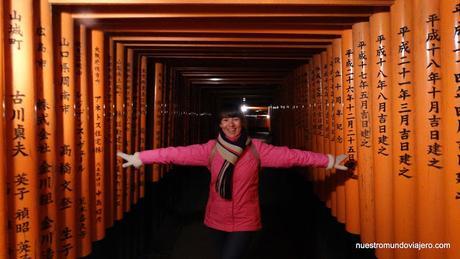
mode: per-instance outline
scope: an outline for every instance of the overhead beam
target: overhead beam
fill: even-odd
[[[179,44],[173,43],[128,43],[122,42],[127,47],[189,47],[193,48],[194,47],[208,47],[217,48],[221,47],[236,48],[289,48],[312,49],[325,49],[328,45],[306,45],[284,44],[263,44],[265,45],[260,44],[253,43],[255,44],[228,44],[217,42],[210,44],[202,44],[196,43],[192,44],[180,43]]]
[[[262,37],[254,38],[232,37],[225,37],[224,35],[221,37],[198,37],[194,36],[186,37],[182,36],[176,37],[172,36],[168,37],[162,36],[117,36],[111,37],[112,40],[117,41],[144,41],[167,42],[181,41],[196,42],[258,42],[267,42],[300,43],[313,43],[317,44],[322,43],[331,43],[333,39],[322,39],[300,38],[272,38]]]
[[[109,4],[113,5],[120,4],[202,4],[225,5],[236,5],[241,4],[248,5],[252,4],[259,5],[320,5],[324,6],[335,5],[343,5],[358,6],[362,5],[375,6],[381,6],[390,5],[395,1],[389,0],[222,0],[218,1],[212,0],[48,0],[52,4]]]

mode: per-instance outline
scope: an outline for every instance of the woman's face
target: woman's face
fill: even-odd
[[[222,130],[227,137],[232,138],[238,137],[240,134],[242,129],[241,120],[239,117],[230,117],[226,118],[222,118],[220,123],[219,125]]]

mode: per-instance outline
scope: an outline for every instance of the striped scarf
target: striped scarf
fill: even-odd
[[[219,153],[224,158],[224,162],[219,172],[216,183],[215,187],[217,192],[219,193],[221,197],[227,200],[232,200],[232,179],[234,167],[237,161],[247,146],[251,145],[251,139],[243,130],[240,136],[236,141],[230,141],[220,129],[216,147]]]

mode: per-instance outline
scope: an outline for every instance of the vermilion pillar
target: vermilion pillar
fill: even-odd
[[[91,254],[92,230],[91,214],[94,214],[91,197],[92,191],[93,168],[92,143],[92,134],[90,124],[90,93],[88,85],[88,60],[87,31],[84,25],[80,25],[78,29],[79,36],[76,49],[80,50],[76,54],[76,75],[77,91],[80,98],[79,102],[78,121],[79,125],[78,129],[79,137],[79,154],[80,168],[79,172],[80,180],[80,195],[78,203],[78,224],[79,248],[78,256],[82,257]]]
[[[320,148],[320,153],[329,153],[329,137],[328,133],[329,119],[328,101],[329,85],[329,79],[327,51],[324,51],[320,54],[321,58],[321,75],[320,92],[318,97],[322,116],[321,123],[320,135],[322,138],[322,144]],[[323,168],[319,168],[319,176],[321,188],[320,199],[324,202],[327,207],[331,207],[328,203],[328,197],[329,187],[327,181],[327,174],[330,174]]]
[[[0,166],[0,258],[7,258],[8,254],[8,236],[7,221],[8,217],[7,210],[7,204],[8,200],[6,191],[7,181],[6,177],[7,175],[6,163],[2,163]],[[6,139],[6,133],[4,128],[6,119],[4,115],[4,104],[5,99],[4,86],[4,42],[0,40],[0,108],[0,139]],[[4,8],[4,2],[0,2],[0,25],[5,23],[3,12]],[[0,145],[0,159],[6,160],[6,145]],[[4,35],[3,26],[0,26],[0,35]]]
[[[162,107],[161,106],[162,102],[163,76],[163,64],[159,63],[155,63],[155,74],[154,97],[155,100],[154,105],[154,127],[153,148],[161,148],[161,126],[162,116],[161,111]],[[156,183],[159,179],[160,174],[159,165],[153,165],[153,171],[152,180]]]
[[[134,127],[133,120],[133,80],[132,76],[133,70],[132,64],[133,64],[133,49],[127,49],[126,54],[126,85],[125,83],[126,91],[125,101],[126,109],[126,127],[125,136],[126,146],[124,147],[125,153],[131,154],[135,152],[133,152],[133,144],[134,140],[132,136]],[[134,171],[132,167],[124,168],[125,172],[125,196],[124,194],[125,203],[124,201],[125,206],[124,211],[127,212],[131,210],[132,201],[133,183],[133,175]]]
[[[322,130],[323,120],[321,98],[321,86],[322,82],[321,75],[322,77],[321,68],[321,54],[313,55],[313,72],[312,79],[313,91],[312,95],[313,100],[314,128],[314,143],[313,150],[316,152],[322,152],[323,146],[324,140],[323,142]],[[322,196],[321,195],[323,191],[322,189],[323,187],[322,183],[321,170],[318,168],[313,168],[312,172],[313,171],[315,183],[315,192],[321,200]]]
[[[116,44],[115,73],[115,84],[116,106],[116,147],[117,151],[124,151],[125,147],[125,138],[124,134],[125,130],[125,121],[124,116],[125,112],[124,75],[124,48],[122,44],[118,43]],[[123,174],[124,169],[122,167],[123,159],[119,157],[117,159],[117,165],[115,179],[116,184],[115,187],[115,209],[116,213],[115,219],[120,221],[123,217],[124,207],[124,190],[125,186],[124,182],[125,180]]]
[[[106,228],[113,226],[114,220],[114,192],[115,180],[116,157],[115,134],[116,129],[115,126],[115,86],[113,72],[114,42],[105,35],[104,43],[106,48],[104,53],[105,67],[104,66],[106,84],[105,89],[105,115],[106,121],[105,126],[106,136],[105,141],[107,154],[105,155],[106,171],[105,184],[106,188],[105,207],[105,220]]]
[[[313,126],[313,114],[312,110],[313,106],[313,102],[312,95],[313,97],[312,88],[312,60],[309,60],[309,63],[304,67],[305,79],[304,86],[306,89],[306,104],[305,108],[306,118],[306,130],[307,146],[307,150],[313,150],[314,146],[313,141],[314,141]],[[308,167],[308,172],[307,179],[314,183],[314,174],[312,169]]]
[[[357,97],[355,87],[355,80],[358,80],[355,72],[355,68],[358,63],[353,60],[354,52],[353,45],[352,30],[345,30],[342,35],[342,50],[341,54],[342,62],[342,83],[344,108],[343,125],[344,151],[348,154],[350,159],[358,160],[357,127],[356,101]],[[354,172],[353,175],[343,176],[343,180],[345,185],[345,208],[346,230],[351,233],[358,234],[360,233],[360,213],[359,209],[358,172]]]
[[[46,227],[40,228],[40,237],[41,241],[40,245],[41,255],[45,256],[52,255],[57,253],[57,243],[58,239],[56,234],[57,216],[56,198],[57,164],[57,129],[55,108],[56,106],[56,92],[54,80],[53,40],[52,38],[53,32],[52,27],[50,6],[47,0],[34,1],[35,23],[35,55],[36,60],[35,65],[36,72],[37,104],[38,149],[39,157],[38,162],[40,218],[40,222],[47,222]]]
[[[312,137],[311,130],[312,132],[311,111],[311,104],[310,97],[311,99],[310,86],[310,69],[311,65],[310,63],[303,65],[303,69],[302,72],[304,76],[303,77],[302,87],[304,88],[305,96],[305,101],[304,105],[303,113],[305,117],[305,134],[304,134],[306,142],[304,147],[308,150],[312,150]],[[311,179],[311,175],[312,174],[308,173],[308,179]]]
[[[413,49],[414,40],[413,35],[413,26],[412,17],[413,13],[411,0],[397,0],[391,8],[391,53],[392,67],[391,72],[393,76],[392,86],[393,118],[393,178],[394,192],[393,213],[394,221],[393,225],[394,233],[394,242],[412,242],[416,240],[415,209],[416,186],[415,139],[415,120],[414,91],[413,76],[414,72],[413,67],[415,56]],[[417,251],[413,249],[394,249],[394,258],[415,258]]]
[[[370,18],[370,33],[369,74],[371,91],[370,96],[372,104],[371,109],[372,139],[374,171],[375,213],[375,237],[377,242],[384,243],[391,243],[393,240],[393,170],[392,162],[393,158],[393,143],[392,112],[393,108],[391,94],[392,81],[391,64],[391,52],[390,21],[390,15],[387,11],[372,15]],[[393,251],[389,249],[376,249],[376,256],[384,258],[391,258],[393,255]]]
[[[105,171],[104,162],[105,148],[104,125],[105,123],[104,118],[105,114],[104,105],[105,101],[104,78],[104,39],[102,31],[92,30],[91,33],[91,63],[92,85],[93,126],[94,134],[93,143],[94,169],[93,176],[95,189],[94,190],[95,197],[93,201],[94,205],[93,221],[95,230],[94,235],[94,240],[101,240],[105,235],[105,215],[104,211],[105,193],[105,183],[104,179],[109,172]]]
[[[328,153],[335,154],[335,118],[334,114],[335,98],[334,100],[335,92],[334,77],[333,54],[333,45],[327,47],[328,73],[328,98],[327,96],[328,103],[327,107],[329,116],[327,133],[329,140],[328,144],[329,148]],[[326,176],[329,190],[327,195],[331,205],[330,206],[332,215],[335,217],[337,216],[337,194],[336,192],[337,188],[336,177],[335,173],[329,171]]]
[[[336,155],[343,154],[345,153],[344,144],[344,103],[343,84],[342,53],[342,39],[334,39],[332,47],[332,79],[333,103],[334,103],[332,116],[334,116],[333,126],[334,142],[335,145],[334,150]],[[336,217],[339,222],[344,223],[346,222],[346,208],[344,175],[340,172],[335,172],[335,184],[337,204],[337,208]]]
[[[445,174],[443,162],[443,156],[444,152],[441,141],[443,136],[441,129],[442,117],[442,102],[441,97],[443,89],[441,79],[441,40],[439,32],[441,26],[438,0],[421,0],[413,2],[414,25],[413,29],[414,43],[414,77],[415,123],[416,131],[415,137],[417,169],[416,173],[417,189],[416,215],[417,227],[417,241],[436,243],[444,241],[444,191],[443,181]],[[423,249],[418,252],[420,258],[445,258],[444,251],[435,249]]]
[[[147,102],[146,98],[147,92],[147,59],[146,55],[141,57],[140,76],[140,121],[140,146],[139,150],[146,150],[146,124]],[[145,194],[145,168],[146,167],[142,166],[139,171],[140,177],[140,197],[143,198]]]
[[[140,130],[140,116],[139,112],[140,108],[140,94],[139,96],[140,88],[140,58],[138,54],[133,60],[133,67],[136,63],[135,69],[136,67],[136,79],[137,80],[133,80],[133,86],[134,93],[133,98],[134,110],[133,114],[134,116],[133,123],[134,121],[133,134],[133,141],[134,143],[133,148],[134,152],[139,151],[140,137],[139,128]],[[139,169],[135,169],[133,172],[133,204],[137,204],[139,197]],[[133,74],[133,79],[134,79],[134,72]]]
[[[58,132],[61,134],[58,145],[59,151],[59,167],[58,171],[59,179],[57,182],[57,202],[59,215],[57,237],[59,241],[58,252],[58,257],[76,257],[77,251],[77,220],[76,216],[77,206],[77,166],[76,126],[75,109],[76,100],[75,97],[74,56],[75,52],[74,47],[74,34],[73,19],[69,13],[61,13],[60,18],[60,32],[58,40],[57,58],[59,62],[57,66],[58,72],[57,84],[59,88],[58,97],[59,105],[57,111],[60,123]]]
[[[6,134],[7,151],[6,158],[8,183],[10,187],[8,197],[9,235],[10,258],[32,257],[40,253],[38,190],[37,160],[36,117],[35,106],[36,102],[35,85],[35,80],[33,28],[33,1],[2,1],[5,5],[5,29],[9,25],[8,43],[5,47],[5,80]]]
[[[458,1],[454,0],[441,1],[440,12],[442,20],[442,24],[440,28],[441,44],[441,54],[442,68],[441,75],[443,79],[442,108],[442,115],[444,123],[441,130],[445,136],[443,136],[444,153],[444,194],[446,206],[445,217],[445,242],[451,243],[451,248],[446,250],[447,258],[460,258],[460,151],[460,32],[459,28],[460,18],[460,5]]]
[[[369,37],[369,22],[362,22],[353,25],[353,46],[354,76],[355,101],[357,134],[358,172],[360,215],[361,238],[363,242],[375,242],[375,216],[374,207],[375,203],[374,194],[374,175],[372,145],[371,110],[372,107],[370,77],[374,75],[369,74],[369,57],[371,54],[369,51],[370,42]]]

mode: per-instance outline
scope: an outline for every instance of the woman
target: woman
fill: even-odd
[[[180,147],[169,147],[139,152],[129,155],[120,152],[116,154],[127,161],[122,167],[132,166],[139,167],[144,164],[173,164],[195,166],[206,166],[211,173],[210,190],[205,215],[204,224],[210,228],[217,243],[222,258],[240,258],[244,255],[245,251],[254,232],[261,229],[261,222],[258,193],[259,171],[260,167],[286,168],[297,166],[310,166],[331,169],[348,170],[342,163],[348,155],[343,154],[336,157],[329,155],[300,150],[274,146],[257,139],[251,139],[246,133],[244,115],[238,111],[224,111],[219,114],[219,133],[216,140],[211,140],[206,143]]]

